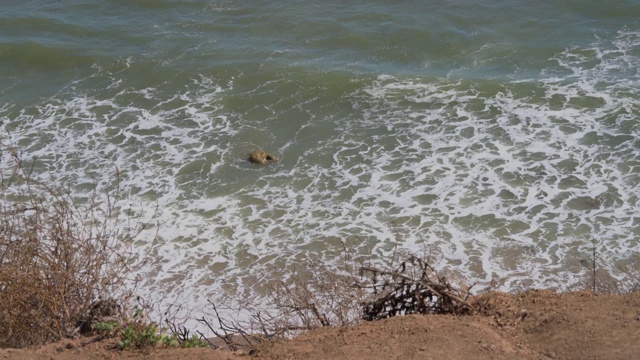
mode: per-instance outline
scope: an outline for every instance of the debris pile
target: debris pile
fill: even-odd
[[[464,290],[457,288],[451,284],[445,276],[440,276],[428,262],[415,256],[410,256],[393,271],[386,271],[371,267],[361,267],[361,275],[370,275],[372,280],[373,298],[363,303],[363,319],[369,321],[377,320],[399,315],[418,314],[470,314],[476,312],[476,307],[469,302],[470,292],[471,287]]]

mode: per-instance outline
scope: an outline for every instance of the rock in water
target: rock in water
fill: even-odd
[[[262,150],[256,150],[252,152],[251,153],[248,160],[251,162],[261,164],[266,164],[274,162],[278,159],[277,158],[271,154],[268,153]]]

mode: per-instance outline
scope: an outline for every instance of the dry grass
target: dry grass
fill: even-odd
[[[255,312],[252,317],[252,327],[258,330],[267,337],[278,336],[286,336],[304,330],[327,326],[342,326],[356,324],[361,319],[361,302],[367,295],[366,289],[359,284],[359,276],[351,271],[336,271],[311,260],[303,258],[301,267],[306,270],[298,274],[293,274],[286,280],[276,280],[266,285],[269,290],[267,306],[271,311]]]
[[[2,166],[0,190],[0,305],[0,347],[24,347],[72,336],[87,328],[91,318],[117,312],[118,304],[103,310],[105,301],[116,298],[119,305],[126,294],[125,286],[131,273],[127,259],[118,250],[119,244],[135,237],[144,226],[137,222],[126,232],[119,231],[115,200],[116,194],[103,194],[95,190],[79,205],[71,196],[69,191],[35,181],[31,176],[31,168],[24,163],[16,150],[3,145],[1,154]]]
[[[626,294],[636,292],[640,290],[640,255],[636,253],[629,254],[629,259],[611,268],[605,265],[600,255],[601,244],[597,241],[592,241],[589,251],[583,255],[579,262],[583,268],[583,278],[574,286],[568,290],[580,290],[585,289],[594,293],[607,294]]]
[[[235,321],[219,313],[214,302],[209,301],[214,311],[211,321],[204,318],[197,320],[206,325],[230,349],[247,348],[254,349],[257,343],[274,339],[294,337],[306,331],[322,327],[355,325],[364,321],[415,313],[430,313],[463,315],[486,311],[487,302],[472,295],[471,291],[473,287],[458,283],[452,274],[436,270],[432,265],[436,257],[431,251],[424,251],[418,255],[396,250],[388,256],[374,255],[363,255],[345,245],[343,256],[337,267],[330,267],[308,258],[296,259],[298,271],[283,279],[274,280],[262,285],[267,291],[266,301],[252,304],[244,302],[240,317],[245,321]],[[487,291],[494,288],[490,286]]]

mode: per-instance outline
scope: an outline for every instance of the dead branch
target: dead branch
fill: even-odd
[[[208,299],[208,302],[211,306],[213,308],[218,325],[217,327],[213,326],[208,320],[203,317],[195,320],[207,326],[212,333],[218,338],[223,341],[229,350],[234,351],[238,350],[240,346],[247,347],[254,350],[257,344],[259,338],[251,335],[241,328],[240,325],[232,322],[228,323],[222,319],[214,302]],[[239,336],[244,340],[244,344],[240,344],[237,340]],[[220,348],[208,340],[207,340],[212,348]],[[198,333],[203,336],[199,331]]]
[[[369,266],[363,266],[360,270],[361,276],[370,275],[375,297],[363,303],[363,320],[376,320],[394,316],[418,313],[423,314],[467,314],[474,313],[476,308],[467,301],[470,295],[470,287],[464,291],[453,287],[446,277],[440,276],[428,262],[415,256],[410,256],[393,271],[384,270]]]

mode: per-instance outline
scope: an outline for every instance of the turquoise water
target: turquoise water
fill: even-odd
[[[425,244],[435,245],[447,263],[470,278],[482,281],[508,276],[507,286],[565,286],[577,280],[584,269],[578,265],[596,239],[604,261],[613,265],[630,260],[639,249],[640,121],[640,2],[556,1],[543,4],[524,1],[235,1],[110,0],[100,1],[3,1],[0,7],[0,120],[6,140],[20,147],[27,158],[38,158],[34,176],[70,185],[80,193],[93,185],[113,186],[117,166],[127,209],[160,224],[159,230],[142,234],[136,249],[152,255],[145,272],[145,289],[158,292],[178,288],[197,304],[225,285],[250,290],[253,282],[285,273],[302,255],[329,263],[342,255],[342,242],[367,252],[387,252],[396,244],[415,251]],[[245,161],[249,152],[262,147],[280,158],[273,166],[256,166]]]

